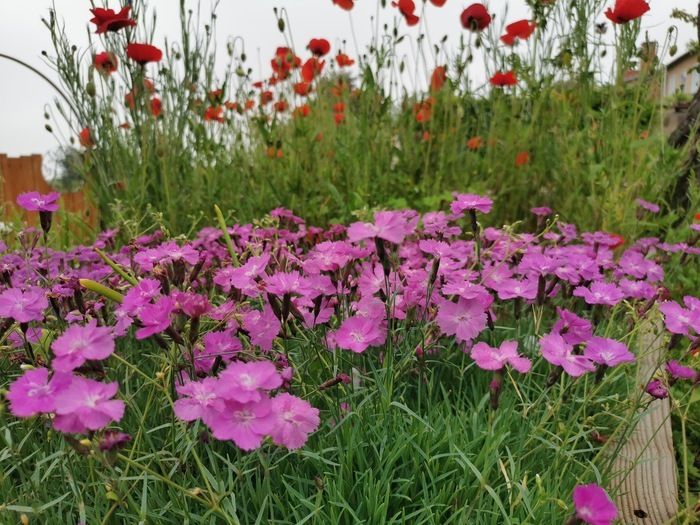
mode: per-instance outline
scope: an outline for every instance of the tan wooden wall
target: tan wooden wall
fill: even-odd
[[[37,191],[43,194],[55,191],[47,184],[42,175],[42,155],[33,155],[17,157],[9,157],[4,154],[0,154],[0,176],[2,180],[2,201],[4,205],[4,219],[16,217],[19,212],[29,224],[37,225],[38,214],[25,212],[16,205],[16,199],[19,194],[30,191]],[[97,218],[95,208],[91,205],[82,192],[62,193],[60,201],[60,210],[75,214],[75,218],[92,227],[97,226]]]

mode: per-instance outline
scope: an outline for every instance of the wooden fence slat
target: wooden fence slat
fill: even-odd
[[[616,502],[620,515],[620,523],[635,525],[660,525],[672,522],[679,510],[677,472],[672,438],[669,399],[653,400],[641,413],[637,425],[618,456],[614,460],[614,471],[619,477],[619,487]],[[646,386],[663,358],[665,351],[663,338],[657,336],[660,331],[660,323],[646,322],[640,330],[637,357],[639,361],[636,382],[641,387]]]

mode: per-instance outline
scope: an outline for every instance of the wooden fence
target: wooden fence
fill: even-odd
[[[55,191],[47,184],[42,175],[42,155],[36,155],[23,156],[14,158],[0,153],[0,176],[2,180],[2,201],[4,205],[4,219],[11,219],[21,215],[31,225],[37,225],[38,214],[25,212],[16,205],[16,199],[19,194],[30,191],[37,191],[43,194]],[[61,193],[60,210],[73,214],[74,218],[86,225],[94,228],[97,224],[97,215],[95,209],[81,191],[71,193]],[[58,218],[60,222],[60,213]]]

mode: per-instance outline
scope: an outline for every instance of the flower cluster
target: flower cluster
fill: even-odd
[[[699,254],[698,247],[646,238],[630,243],[609,232],[578,232],[574,225],[557,221],[552,208],[534,208],[541,229],[536,235],[481,225],[494,204],[490,197],[456,192],[447,212],[382,211],[348,226],[312,227],[285,208],[271,211],[268,226],[237,224],[225,230],[205,228],[192,240],[179,243],[156,231],[115,249],[117,230],[103,232],[93,245],[61,252],[26,244],[1,256],[0,317],[14,347],[13,360],[32,366],[9,386],[10,411],[19,418],[50,414],[55,429],[72,434],[100,430],[120,421],[126,404],[116,399],[118,383],[101,381],[111,370],[119,339],[149,340],[165,349],[175,348],[179,359],[172,378],[178,397],[173,403],[175,413],[183,422],[201,420],[216,439],[230,440],[243,450],[258,448],[268,436],[274,444],[292,449],[302,446],[320,423],[319,412],[310,402],[294,395],[295,382],[304,383],[304,369],[292,370],[285,340],[305,331],[327,352],[347,352],[348,358],[371,359],[400,347],[411,330],[420,330],[422,342],[412,359],[450,347],[468,353],[476,368],[492,375],[490,390],[492,409],[498,408],[506,373],[526,374],[536,367],[549,369],[549,381],[572,380],[593,372],[599,382],[609,369],[635,361],[628,334],[617,333],[607,320],[618,312],[634,310],[642,318],[658,304],[673,344],[685,337],[692,356],[700,345],[700,299],[687,295],[681,303],[670,300],[663,286],[663,262],[679,252],[683,258]],[[679,380],[698,382],[698,374],[687,362],[669,361],[647,390],[653,397],[665,397],[669,383]],[[496,328],[520,323],[532,316],[542,316],[534,337]],[[314,44],[316,54],[325,51],[322,43]]]

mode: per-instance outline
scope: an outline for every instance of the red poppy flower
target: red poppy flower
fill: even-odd
[[[278,47],[275,52],[275,56],[271,61],[271,66],[278,79],[286,79],[289,75],[290,70],[298,68],[301,63],[301,59],[295,55],[291,49],[287,47]]]
[[[444,85],[447,79],[446,70],[446,66],[437,66],[433,72],[431,76],[431,80],[430,87],[431,91],[439,91]]]
[[[415,15],[415,4],[413,0],[400,0],[392,2],[392,6],[397,7],[401,13],[403,15],[408,26],[415,26],[419,21],[419,17]]]
[[[344,113],[345,109],[345,104],[342,102],[337,102],[333,107],[333,111],[336,113]]]
[[[161,100],[157,97],[153,97],[150,102],[150,106],[151,114],[156,118],[161,114],[162,110],[162,104]]]
[[[94,17],[89,21],[97,25],[96,34],[103,33],[107,31],[112,31],[114,32],[125,27],[132,27],[136,25],[136,21],[129,18],[130,6],[126,6],[117,13],[111,9],[95,8],[90,10]]]
[[[536,28],[536,23],[524,19],[517,21],[506,26],[506,34],[500,37],[501,41],[510,46],[514,45],[516,37],[522,40],[525,40],[530,37]]]
[[[320,74],[326,61],[319,60],[315,57],[311,57],[306,61],[302,67],[301,74],[302,77],[305,82],[312,82],[315,77]]]
[[[484,144],[483,139],[479,136],[474,136],[468,140],[466,144],[468,149],[475,151],[476,150],[480,149],[483,145]]]
[[[335,113],[334,116],[334,120],[337,126],[344,122],[345,118],[345,114],[343,113]]]
[[[78,138],[80,145],[86,148],[90,148],[94,146],[94,142],[91,135],[90,128],[86,127],[79,132]]]
[[[429,121],[431,117],[432,99],[428,99],[425,101],[414,104],[414,114],[415,120],[419,123],[423,123]]]
[[[463,28],[473,31],[480,31],[486,28],[491,23],[492,18],[487,9],[482,3],[476,3],[467,7],[461,14],[460,18]]]
[[[694,216],[694,220],[699,221],[700,221],[700,213],[696,213]]]
[[[529,163],[530,159],[530,154],[526,151],[521,151],[516,155],[515,162],[516,167],[519,167]]]
[[[262,105],[266,105],[272,101],[274,97],[272,92],[270,91],[264,91],[261,93],[260,100],[260,104]]]
[[[320,57],[326,55],[330,50],[330,44],[327,40],[322,38],[320,39],[312,38],[306,48],[315,56]]]
[[[234,111],[238,111],[239,107],[239,105],[237,102],[227,101],[223,104],[226,108],[226,109]]]
[[[338,53],[336,56],[336,62],[339,67],[348,67],[354,65],[355,61],[352,59],[347,55],[343,53]]]
[[[294,111],[294,116],[297,117],[306,117],[310,114],[311,110],[308,104],[304,104],[302,105],[297,107]]]
[[[308,96],[312,89],[312,84],[308,82],[298,82],[293,85],[293,89],[295,93],[300,96]]]
[[[644,0],[616,0],[615,3],[614,8],[608,8],[605,13],[606,17],[616,24],[626,23],[640,17],[650,10],[649,4]]]
[[[517,84],[517,77],[513,71],[504,72],[498,71],[491,77],[490,81],[491,85],[498,87],[513,86]]]
[[[284,112],[286,111],[288,107],[288,103],[284,100],[283,99],[276,102],[275,101],[274,107],[275,111],[280,112]]]
[[[430,0],[432,4],[436,6],[437,7],[442,7],[446,2],[446,0]]]
[[[223,107],[216,105],[218,106],[211,106],[207,108],[203,116],[203,120],[208,121],[215,121],[220,123],[224,123],[223,112]]]
[[[429,142],[431,137],[430,133],[428,131],[424,131],[422,135],[422,138],[423,142]]]
[[[247,99],[245,103],[245,110],[249,110],[253,109],[255,105],[255,101],[252,99]]]
[[[94,67],[100,74],[104,76],[108,76],[112,73],[117,70],[118,61],[117,56],[110,52],[103,52],[95,55],[94,60]]]
[[[348,11],[352,10],[354,6],[354,0],[332,0],[332,3],[339,6],[341,8]]]
[[[158,48],[149,44],[129,43],[127,46],[127,56],[136,62],[143,65],[149,62],[157,62],[161,60],[163,55],[162,51]]]

